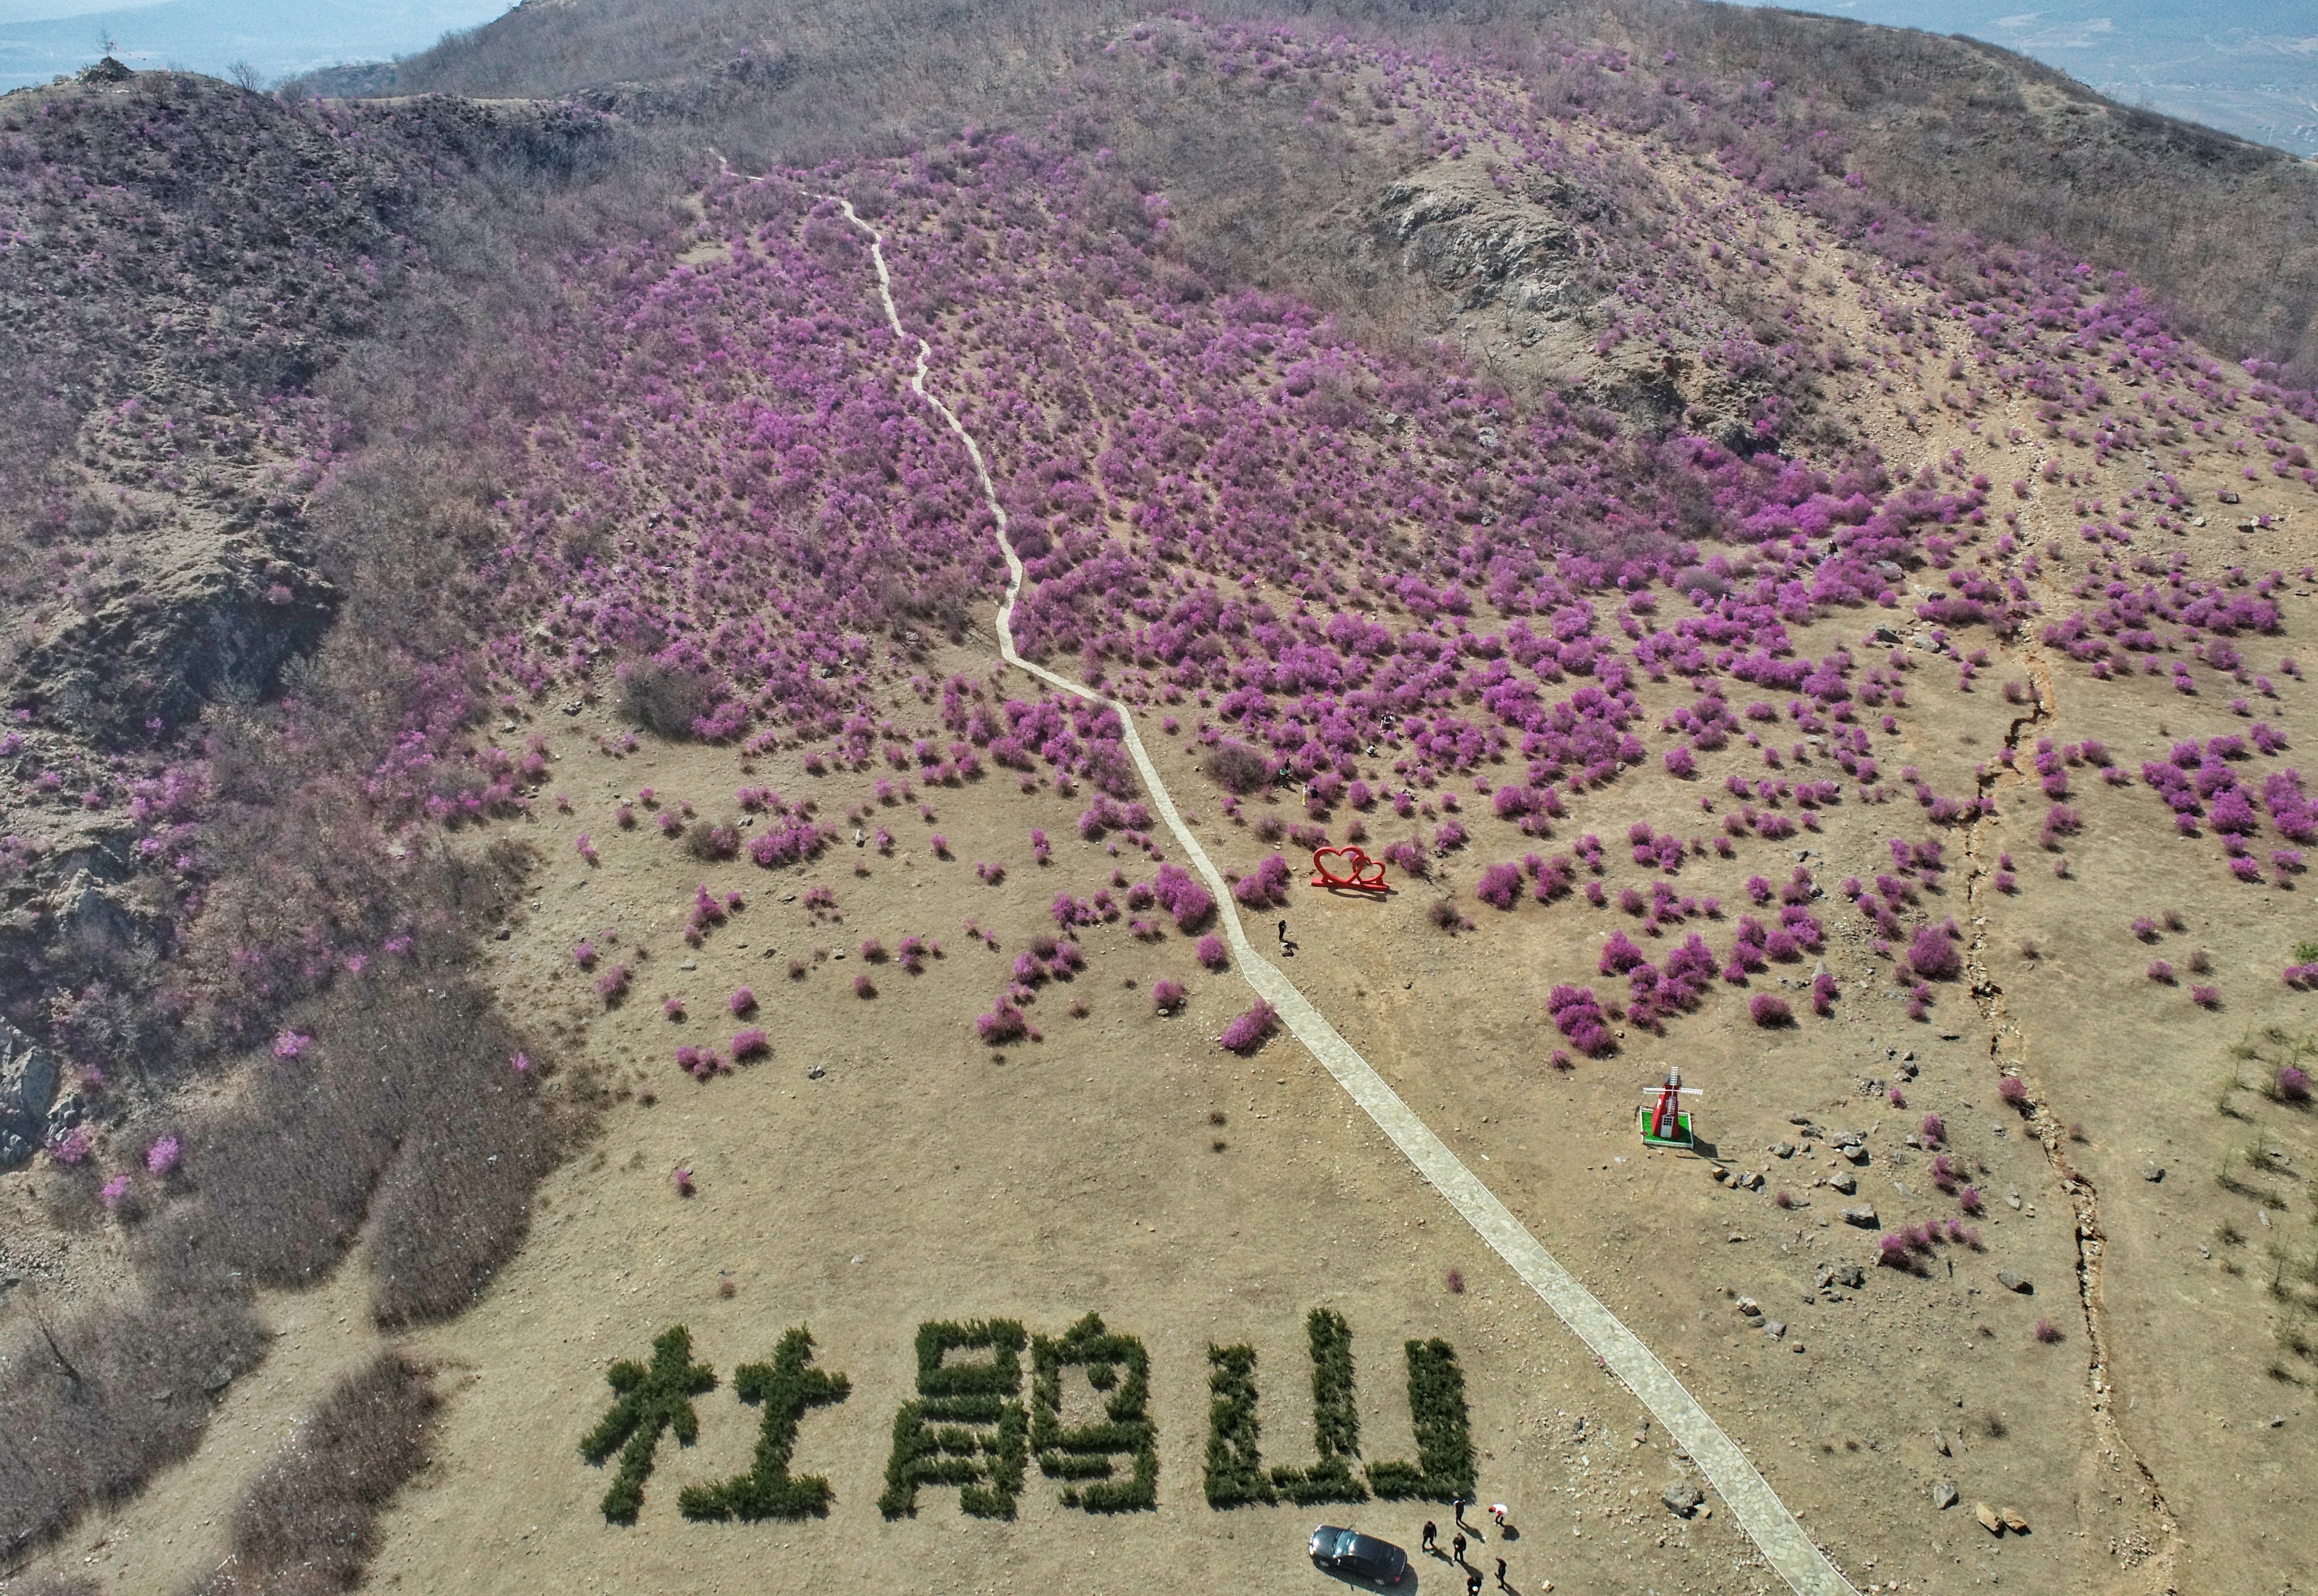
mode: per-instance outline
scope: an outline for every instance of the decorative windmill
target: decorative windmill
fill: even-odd
[[[1683,1087],[1678,1068],[1668,1066],[1662,1086],[1644,1090],[1645,1103],[1637,1112],[1638,1128],[1645,1145],[1693,1151],[1696,1145],[1692,1114],[1678,1104],[1680,1096],[1703,1096],[1703,1090]]]

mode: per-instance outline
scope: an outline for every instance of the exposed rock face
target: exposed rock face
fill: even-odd
[[[317,644],[337,606],[336,590],[313,572],[280,557],[256,534],[222,531],[211,537],[187,533],[146,552],[143,569],[91,589],[84,604],[24,647],[9,690],[13,702],[33,706],[41,720],[107,741],[134,733],[152,718],[177,726],[197,716],[203,704],[222,694],[265,695],[286,661]]]
[[[0,1020],[0,1170],[14,1168],[28,1161],[41,1143],[45,1121],[58,1086],[58,1071],[55,1057],[4,1021]]]

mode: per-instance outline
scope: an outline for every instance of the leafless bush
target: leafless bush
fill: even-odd
[[[253,1367],[262,1354],[263,1336],[242,1284],[226,1271],[190,1253],[171,1257],[125,1299],[101,1303],[57,1319],[37,1302],[26,1305],[0,1350],[0,1558],[10,1558],[63,1529],[87,1502],[123,1499],[134,1493],[153,1471],[192,1453],[206,1426],[212,1388]]]
[[[737,821],[728,818],[713,823],[704,819],[688,828],[685,838],[687,848],[693,857],[703,862],[726,860],[734,856],[739,848],[740,832]]]
[[[1206,763],[1207,773],[1221,785],[1236,794],[1246,795],[1267,785],[1271,777],[1271,761],[1256,749],[1236,740],[1225,740],[1212,751]]]
[[[529,1083],[500,1061],[500,1074],[455,1101],[435,1107],[406,1135],[400,1155],[375,1195],[372,1269],[376,1278],[372,1312],[381,1323],[390,1324],[453,1314],[467,1305],[499,1267],[520,1248],[527,1233],[529,1205],[535,1185],[556,1162],[565,1143],[565,1125],[536,1101]]]
[[[180,1596],[235,1596],[260,1592],[281,1596],[354,1589],[375,1550],[375,1520],[400,1487],[426,1464],[438,1401],[427,1371],[389,1350],[337,1385],[247,1488],[233,1514],[230,1559],[207,1577],[180,1586]]]
[[[696,674],[681,668],[647,661],[637,663],[624,672],[621,686],[620,709],[623,715],[639,726],[668,740],[679,740],[695,737],[693,723],[714,708],[712,686]]]

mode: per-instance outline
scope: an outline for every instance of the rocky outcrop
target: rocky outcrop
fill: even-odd
[[[54,1056],[5,1022],[0,1020],[0,1170],[13,1169],[28,1161],[41,1143],[46,1129],[46,1122],[58,1086],[58,1071]]]
[[[85,589],[76,610],[36,637],[22,651],[9,692],[12,703],[32,707],[40,720],[106,742],[136,733],[151,719],[176,727],[196,717],[204,704],[224,693],[261,696],[271,691],[284,663],[318,643],[337,605],[336,590],[315,573],[279,556],[255,534],[224,531],[212,537],[184,536],[149,551],[141,569]]]

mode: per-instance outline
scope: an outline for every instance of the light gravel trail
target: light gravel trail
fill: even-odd
[[[1801,1596],[1857,1596],[1854,1586],[1837,1570],[1739,1448],[1649,1348],[1548,1252],[1524,1225],[1413,1111],[1278,968],[1261,955],[1246,937],[1224,878],[1181,817],[1123,704],[1020,656],[1011,622],[1026,576],[977,442],[943,400],[925,387],[930,345],[903,330],[892,294],[882,238],[842,197],[832,195],[851,224],[868,236],[884,306],[895,337],[918,347],[911,389],[944,419],[972,460],[1011,576],[995,624],[1005,661],[1073,696],[1111,709],[1120,721],[1127,747],[1162,817],[1211,892],[1240,971],[1290,1031],[1480,1236],[1638,1397],[1699,1468],[1772,1568]]]

